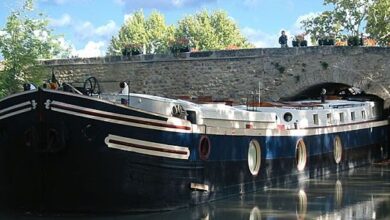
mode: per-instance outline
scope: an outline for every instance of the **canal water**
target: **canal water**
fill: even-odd
[[[167,212],[131,215],[117,215],[113,216],[109,215],[86,215],[66,216],[62,215],[50,216],[39,216],[26,213],[4,213],[0,214],[0,219],[21,219],[36,220],[45,219],[68,220],[79,220],[83,219],[90,220],[174,220],[185,220],[189,219],[194,220],[211,220],[215,219],[226,220],[244,219],[246,220],[269,219],[316,219],[320,220],[324,219],[390,219],[390,163],[385,164],[378,164],[365,167],[357,168],[335,174],[330,174],[319,178],[311,179],[304,179],[297,183],[293,183],[281,188],[267,188],[255,193],[251,193],[185,209]]]

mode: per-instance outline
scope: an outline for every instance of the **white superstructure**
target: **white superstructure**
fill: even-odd
[[[243,105],[237,106],[229,106],[222,103],[197,104],[192,102],[178,99],[172,99],[142,94],[136,94],[132,93],[127,95],[122,94],[113,96],[105,97],[112,101],[126,103],[131,107],[171,117],[175,117],[190,121],[193,124],[205,125],[214,127],[233,128],[260,129],[273,129],[277,128],[288,129],[298,129],[322,127],[357,123],[374,120],[378,118],[377,108],[374,101],[327,100],[324,104],[319,100],[309,100],[293,102],[282,102],[268,103],[266,107],[255,107]]]

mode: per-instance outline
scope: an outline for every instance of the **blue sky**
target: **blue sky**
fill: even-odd
[[[286,30],[288,34],[298,34],[304,32],[300,30],[299,21],[312,14],[324,11],[323,0],[36,0],[36,8],[46,14],[51,21],[50,26],[54,33],[63,35],[63,43],[69,45],[73,48],[73,54],[82,57],[103,56],[112,36],[117,34],[119,28],[123,25],[125,17],[137,10],[143,9],[144,13],[148,14],[153,10],[157,10],[164,14],[168,24],[174,24],[186,15],[192,14],[204,9],[211,11],[219,9],[225,10],[229,15],[238,25],[242,32],[247,38],[252,43],[257,47],[278,47],[277,39],[282,29]],[[0,5],[0,27],[3,27],[7,17],[12,9],[18,8],[24,2],[20,0],[1,0]]]

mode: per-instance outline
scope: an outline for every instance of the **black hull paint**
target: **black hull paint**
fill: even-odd
[[[163,117],[151,115],[87,98],[40,90],[35,92],[13,97],[0,102],[0,110],[27,101],[35,100],[37,104],[36,109],[1,120],[0,129],[0,200],[1,206],[21,210],[52,212],[137,212],[169,210],[206,202],[260,189],[265,187],[278,186],[297,181],[302,178],[318,176],[347,169],[352,166],[360,166],[386,157],[386,152],[387,137],[368,145],[344,149],[341,164],[335,164],[332,153],[317,154],[309,155],[305,171],[297,172],[295,156],[267,159],[263,156],[259,175],[253,177],[249,171],[246,159],[247,149],[242,150],[244,157],[236,155],[238,159],[227,159],[212,150],[209,160],[201,160],[197,154],[198,143],[201,134],[169,132],[108,123],[103,121],[51,111],[45,105],[46,100],[55,100],[95,109],[164,121]],[[145,155],[121,150],[108,148],[104,141],[108,134],[115,134],[145,140],[157,139],[165,144],[188,145],[191,151],[191,159],[183,160]],[[189,187],[191,183],[208,184],[210,191],[193,190]],[[210,136],[211,141],[223,140],[217,136]],[[388,132],[387,127],[376,132]],[[252,138],[241,137],[246,141]],[[260,138],[263,147],[264,138]],[[262,148],[263,153],[269,149]]]

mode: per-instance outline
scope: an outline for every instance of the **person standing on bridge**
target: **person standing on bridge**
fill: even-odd
[[[286,34],[285,36],[285,32],[284,29],[281,33],[281,36],[279,38],[279,43],[281,46],[281,48],[286,48],[288,47],[287,42],[288,40]]]

